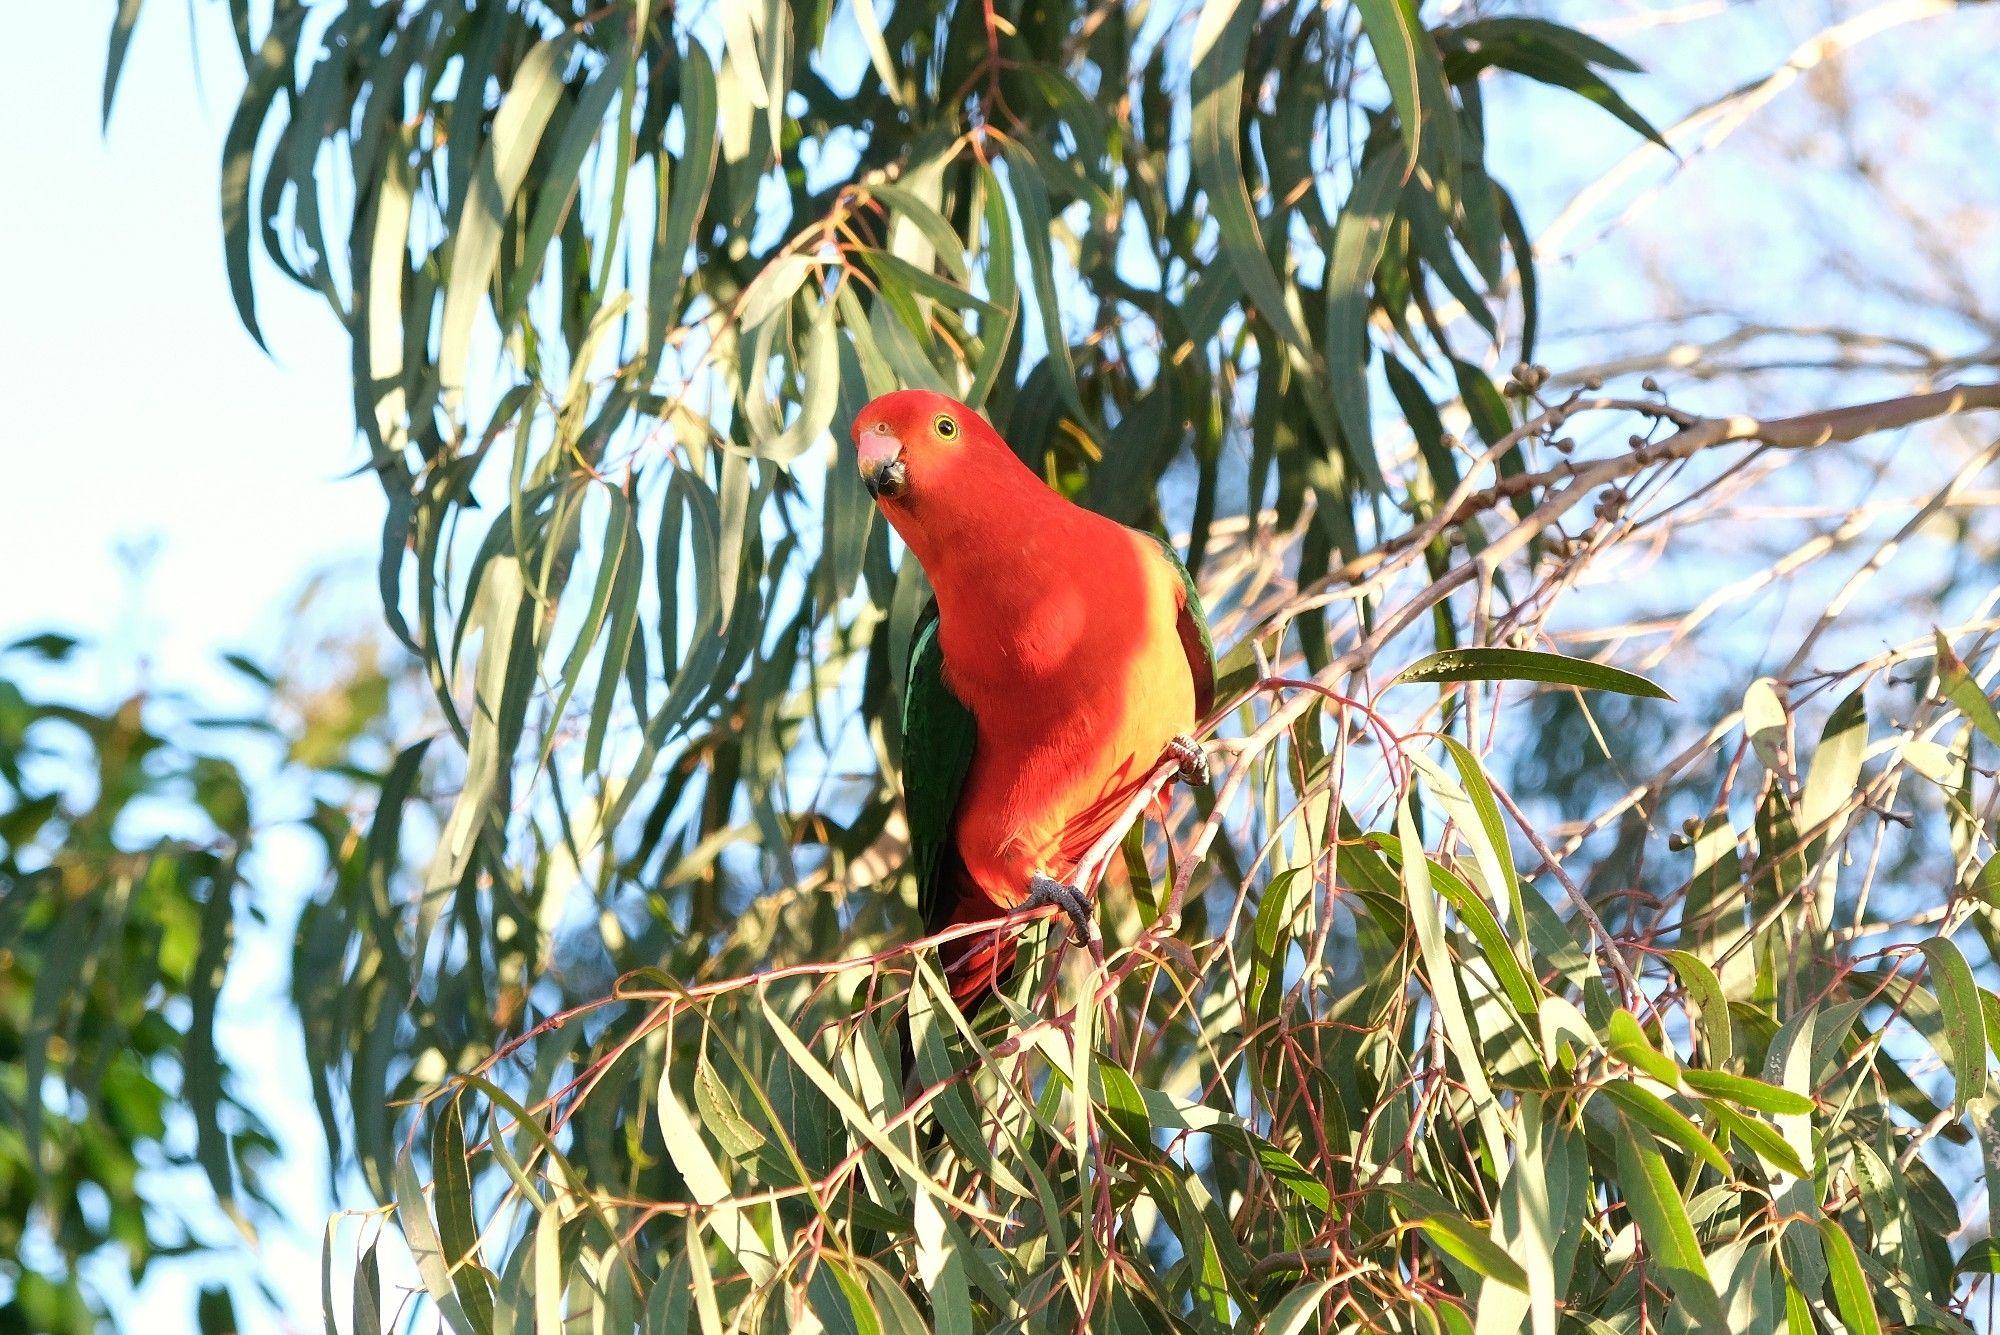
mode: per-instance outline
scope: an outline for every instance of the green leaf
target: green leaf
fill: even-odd
[[[789,250],[761,269],[743,294],[737,322],[742,328],[751,329],[761,326],[790,301],[803,285],[812,270],[812,262],[807,255]]]
[[[1827,720],[1807,776],[1800,802],[1800,823],[1808,830],[1829,819],[1850,800],[1858,786],[1861,764],[1867,741],[1866,717],[1862,691],[1858,688],[1841,700]]]
[[[1148,1153],[1153,1145],[1153,1128],[1144,1099],[1138,1087],[1124,1068],[1101,1054],[1095,1074],[1102,1087],[1101,1105],[1105,1113],[1107,1123],[1135,1150]]]
[[[1824,728],[1805,781],[1799,808],[1799,826],[1808,831],[1828,824],[1827,831],[1814,837],[1807,851],[1807,862],[1821,867],[1811,903],[1810,937],[1802,943],[1812,956],[1830,954],[1831,926],[1839,860],[1831,852],[1846,825],[1839,818],[1859,788],[1863,755],[1867,744],[1867,725],[1862,688],[1857,687],[1835,707]]]
[[[1727,1065],[1733,1051],[1733,1024],[1720,980],[1711,968],[1697,956],[1685,950],[1669,950],[1664,955],[1679,977],[1689,999],[1695,1009],[1705,1050],[1703,1054],[1704,1064],[1711,1068],[1721,1068]]]
[[[708,1226],[752,1276],[761,1280],[775,1272],[776,1265],[747,1208],[727,1204],[733,1194],[729,1179],[710,1151],[700,1128],[687,1111],[673,1087],[673,1069],[670,1065],[661,1071],[656,1093],[655,1105],[662,1138],[669,1157],[698,1203],[717,1207],[705,1215]]]
[[[1953,1112],[1962,1114],[1970,1101],[1985,1092],[1987,1077],[1987,1049],[1984,1014],[1979,991],[1967,962],[1957,946],[1946,937],[1934,937],[1919,944],[1928,962],[1931,983],[1942,1010],[1948,1050],[1941,1053],[1954,1079]]]
[[[493,1297],[486,1272],[480,1265],[478,1232],[473,1213],[471,1162],[466,1145],[459,1098],[447,1098],[434,1125],[431,1147],[431,1166],[434,1177],[433,1197],[443,1258],[452,1277],[454,1289],[475,1329],[486,1330],[492,1325]]]
[[[1336,1280],[1324,1279],[1305,1283],[1287,1293],[1271,1307],[1261,1328],[1263,1335],[1298,1335],[1317,1318],[1320,1303],[1336,1285]]]
[[[448,1263],[455,1265],[473,1255],[478,1244],[477,1230],[473,1220],[470,1170],[459,1100],[452,1097],[445,1099],[433,1126],[431,1154],[436,1209],[440,1236]]]
[[[1063,401],[1080,428],[1092,430],[1079,390],[1067,335],[1062,322],[1062,305],[1057,290],[1051,250],[1053,221],[1042,173],[1031,157],[1009,141],[1002,145],[1008,169],[1008,192],[1020,221],[1019,241],[1028,258],[1030,276],[1047,352],[1047,359]]]
[[[1462,926],[1470,931],[1481,947],[1481,961],[1490,968],[1516,1010],[1524,1017],[1537,1015],[1543,993],[1531,970],[1517,958],[1517,947],[1483,899],[1460,880],[1433,861],[1431,871],[1432,886],[1458,912]],[[1387,849],[1387,840],[1383,839],[1382,846]]]
[[[1704,1106],[1715,1119],[1719,1127],[1727,1131],[1763,1160],[1798,1179],[1808,1176],[1809,1170],[1798,1153],[1773,1127],[1759,1119],[1738,1111],[1727,1103],[1719,1100],[1704,1100]]]
[[[371,1241],[363,1251],[355,1268],[351,1302],[352,1335],[383,1335],[382,1298],[377,1251],[378,1243]],[[329,1320],[328,1331],[336,1329]]]
[[[1809,1096],[1752,1078],[1722,1071],[1684,1068],[1680,1072],[1682,1083],[1696,1092],[1715,1098],[1725,1099],[1740,1106],[1771,1114],[1800,1115],[1810,1114],[1817,1107]]]
[[[1326,359],[1334,401],[1351,456],[1360,463],[1371,488],[1384,485],[1375,457],[1369,412],[1367,370],[1370,353],[1367,324],[1370,305],[1369,282],[1384,251],[1402,185],[1405,163],[1393,154],[1379,152],[1365,162],[1336,221],[1324,285],[1326,300]],[[1400,0],[1369,0],[1370,4],[1384,6],[1401,14]]]
[[[2000,745],[2000,714],[1963,661],[1958,658],[1941,630],[1936,636],[1936,657],[1941,687],[1945,695],[1989,742]]]
[[[1990,1237],[1971,1244],[1959,1259],[1955,1269],[1957,1274],[2000,1274],[2000,1241]]]
[[[1764,1076],[1801,1099],[1811,1096],[1822,1017],[1818,1004],[1812,1004],[1790,1015],[1769,1040],[1764,1061]],[[1777,1130],[1806,1171],[1787,1178],[1774,1179],[1772,1199],[1780,1215],[1809,1216],[1817,1211],[1818,1195],[1815,1173],[1819,1170],[1823,1141],[1810,1111],[1782,1111],[1774,1114]],[[1787,1270],[1811,1293],[1817,1293],[1826,1280],[1826,1261],[1821,1248],[1810,1235],[1788,1230],[1781,1239]]]
[[[133,31],[144,0],[119,0],[108,47],[101,103],[101,126],[108,128],[115,95]]]
[[[790,462],[818,442],[831,426],[839,398],[841,380],[839,360],[841,346],[834,319],[834,302],[818,302],[808,326],[807,338],[798,370],[803,391],[797,415],[776,438],[756,448],[759,455],[778,463]]]
[[[1566,1285],[1567,1262],[1558,1254],[1566,1249],[1562,1237],[1573,1232],[1557,1214],[1569,1205],[1567,1158],[1561,1151],[1562,1130],[1549,1125],[1546,1102],[1537,1094],[1523,1092],[1516,1106],[1515,1157],[1503,1180],[1493,1223],[1493,1240],[1521,1264],[1527,1281],[1524,1293],[1487,1279],[1476,1288],[1474,1308],[1480,1327],[1490,1331],[1524,1331],[1536,1335],[1555,1335],[1557,1328],[1557,1296]],[[1556,1132],[1556,1145],[1550,1144],[1549,1131]]]
[[[554,141],[535,180],[536,204],[498,310],[497,319],[503,330],[512,328],[538,275],[543,271],[544,256],[562,220],[575,206],[580,190],[579,175],[588,151],[606,128],[605,119],[632,66],[632,52],[621,27],[603,61],[561,120],[562,132]],[[616,151],[625,153],[623,124],[613,123],[620,142]]]
[[[1557,50],[1588,63],[1627,73],[1639,73],[1642,68],[1640,64],[1616,49],[1582,31],[1543,19],[1524,16],[1481,18],[1452,30],[1458,37],[1473,39],[1483,48],[1498,44],[1538,45]]]
[[[1513,256],[1522,310],[1522,323],[1520,339],[1520,360],[1533,363],[1539,323],[1539,288],[1533,245],[1511,194],[1496,183],[1494,188],[1499,204],[1501,221],[1508,248]]]
[[[240,319],[259,347],[268,350],[256,317],[250,265],[250,186],[256,145],[271,106],[281,88],[288,86],[294,49],[308,14],[304,5],[279,15],[248,69],[248,81],[224,139],[221,181],[221,212],[227,280]]]
[[[89,962],[88,933],[93,925],[90,901],[80,895],[61,906],[59,922],[47,939],[45,961],[36,973],[26,1024],[21,1034],[23,1090],[42,1091],[49,1069],[53,1044],[78,978]],[[197,1117],[214,1120],[213,1101],[219,1094],[219,1074],[197,1066],[186,1075]],[[23,1158],[28,1165],[43,1165],[44,1117],[24,1116],[22,1120]],[[212,1035],[196,1049],[209,1069],[214,1067]],[[148,877],[171,870],[163,860],[155,863]]]
[[[956,1223],[941,1213],[929,1197],[920,1195],[913,1201],[918,1249],[917,1271],[930,1296],[934,1330],[940,1335],[972,1335],[977,1330],[968,1280],[967,1254],[971,1246]]]
[[[234,1307],[228,1289],[205,1284],[198,1294],[196,1309],[196,1327],[201,1335],[234,1335],[238,1328]]]
[[[854,0],[853,13],[875,71],[892,101],[900,105],[904,103],[903,77],[890,53],[885,40],[884,31],[876,12],[873,0]]]
[[[1602,664],[1539,651],[1497,648],[1473,648],[1435,653],[1402,670],[1388,685],[1503,680],[1541,681],[1583,688],[1605,690],[1638,697],[1667,700],[1674,699],[1666,691],[1641,676]]]
[[[944,1205],[983,1218],[987,1213],[953,1195],[911,1156],[903,1146],[896,1144],[882,1126],[879,1118],[870,1114],[795,1033],[792,1027],[773,1009],[769,997],[760,988],[758,1001],[771,1033],[807,1078],[820,1089],[851,1130],[884,1156],[917,1188],[931,1192]]]
[[[540,1209],[532,1243],[532,1281],[529,1286],[535,1307],[535,1335],[558,1335],[564,1328],[562,1314],[565,1283],[563,1275],[560,1207],[552,1200]],[[689,1233],[695,1235],[694,1222],[690,1219]]]
[[[970,369],[972,373],[964,401],[975,408],[984,408],[996,384],[1012,347],[1019,318],[1020,295],[1015,276],[1015,238],[1006,195],[990,167],[982,163],[979,170],[980,193],[983,198],[987,234],[982,252],[985,259],[985,283],[990,305],[999,314],[990,321],[982,321],[980,330],[981,356]]]
[[[411,1147],[407,1145],[397,1159],[395,1174],[396,1218],[417,1267],[425,1288],[446,1323],[453,1331],[468,1335],[479,1329],[460,1302],[444,1247],[426,1204],[422,1183],[415,1170]]]
[[[574,47],[574,36],[568,34],[536,46],[524,59],[494,118],[491,135],[477,163],[455,223],[440,328],[437,363],[440,389],[452,398],[464,390],[474,321],[494,276],[509,215],[527,177],[545,131],[563,93],[562,71]]]
[[[2000,1188],[2000,1102],[1989,1091],[1973,1100],[1968,1110],[1979,1144],[1982,1173],[1986,1186],[1989,1235],[1984,1241],[1984,1250],[1990,1258],[2000,1246],[1995,1227],[2000,1224],[2000,1195],[1996,1195],[1996,1188]],[[1902,1208],[1898,1212],[1907,1215],[1913,1199],[1904,1176],[1894,1175],[1876,1159],[1880,1172],[1867,1174],[1870,1179],[1881,1178],[1881,1194]],[[1960,1271],[1977,1268],[1993,1271],[1992,1262],[1977,1255],[1983,1248],[1974,1243],[1961,1257],[1953,1269]]]
[[[1613,1056],[1671,1088],[1678,1083],[1679,1068],[1676,1062],[1653,1047],[1631,1014],[1621,1008],[1612,1013],[1609,1023],[1607,1049]]]
[[[196,1155],[219,1201],[241,1227],[229,1135],[220,1122],[223,1097],[221,1060],[216,1047],[216,1013],[234,947],[236,870],[234,862],[224,862],[204,878],[207,892],[201,910],[199,951],[189,978],[188,993],[191,1009],[184,1063],[187,1100],[192,1106],[197,1132]]]
[[[927,1322],[899,1281],[881,1266],[865,1259],[857,1259],[852,1263],[865,1279],[866,1289],[862,1306],[856,1310],[875,1317],[884,1335],[933,1335],[933,1326]]]
[[[869,195],[888,206],[892,219],[910,224],[929,244],[932,254],[950,273],[951,281],[963,289],[970,289],[971,272],[966,262],[965,244],[951,225],[933,206],[914,191],[883,183],[870,183],[867,188]],[[915,263],[905,259],[905,263],[915,269]]]
[[[367,277],[356,297],[365,310],[356,312],[365,350],[357,350],[357,361],[365,364],[368,378],[361,421],[377,451],[386,458],[400,453],[405,442],[408,407],[406,388],[404,291],[409,265],[409,240],[414,207],[414,182],[407,141],[399,135],[385,156],[370,224]],[[400,637],[415,652],[417,647],[400,612],[400,566],[405,544],[385,537],[381,578],[383,605]]]
[[[1768,678],[1760,678],[1751,683],[1745,694],[1743,706],[1743,722],[1745,734],[1767,770],[1779,772],[1788,734],[1788,716],[1774,681]]]
[[[521,564],[512,554],[491,559],[478,589],[473,621],[485,628],[474,681],[474,708],[463,784],[440,835],[426,879],[415,932],[419,961],[429,951],[433,930],[472,864],[481,835],[491,822],[505,817],[493,804],[505,767],[511,762],[519,740],[538,661],[532,642],[532,598],[524,586]]]
[[[1727,1160],[1705,1133],[1689,1119],[1658,1096],[1638,1085],[1620,1081],[1613,1081],[1600,1087],[1603,1093],[1617,1102],[1628,1116],[1643,1123],[1657,1134],[1713,1167],[1726,1178],[1733,1176]]]
[[[1651,1261],[1664,1274],[1666,1287],[1701,1328],[1722,1329],[1720,1309],[1688,1213],[1663,1157],[1641,1128],[1627,1121],[1624,1135],[1617,1137],[1618,1184]]]
[[[1426,110],[1421,99],[1419,75],[1420,61],[1435,61],[1428,36],[1416,18],[1415,6],[1405,7],[1401,0],[1356,0],[1364,32],[1375,53],[1380,72],[1389,89],[1409,162],[1417,159],[1422,141]],[[1433,109],[1433,116],[1440,119],[1453,113],[1447,106]]]
[[[1814,1223],[1824,1245],[1836,1307],[1847,1330],[1856,1335],[1880,1335],[1881,1327],[1870,1292],[1870,1288],[1851,1239],[1836,1221],[1822,1217]]]
[[[1473,819],[1461,821],[1478,865],[1488,884],[1487,888],[1520,932],[1526,929],[1526,911],[1521,887],[1501,812],[1483,765],[1468,747],[1448,736],[1440,739],[1458,769]]]
[[[0,649],[0,654],[20,652],[29,652],[49,662],[64,662],[81,642],[76,637],[56,632],[41,632],[13,640]],[[235,655],[225,655],[225,661],[230,661],[233,667]]]
[[[1335,1208],[1326,1186],[1292,1155],[1268,1140],[1242,1127],[1226,1122],[1218,1122],[1204,1128],[1212,1138],[1246,1152],[1255,1158],[1272,1180],[1323,1215],[1332,1213]]]
[[[1248,52],[1260,5],[1253,0],[1204,0],[1192,39],[1192,133],[1190,153],[1194,176],[1205,193],[1220,233],[1223,255],[1260,315],[1309,359],[1315,354],[1286,301],[1282,283],[1268,252],[1246,182],[1238,128]]]
[[[1443,924],[1427,858],[1416,854],[1422,847],[1413,813],[1418,791],[1414,785],[1398,811],[1398,832],[1402,845],[1413,852],[1402,859],[1402,885],[1438,1018],[1445,1030],[1447,1045],[1455,1052],[1467,1093],[1473,1103],[1490,1162],[1497,1167],[1505,1161],[1505,1138],[1497,1103],[1486,1077],[1482,1051],[1465,1016],[1455,963],[1445,942]]]
[[[1593,65],[1630,72],[1635,64],[1617,51],[1585,35],[1542,20],[1510,17],[1475,21],[1452,29],[1454,53],[1445,61],[1446,77],[1461,85],[1476,77],[1479,71],[1490,66],[1504,68],[1549,85],[1569,89],[1613,115],[1623,123],[1662,148],[1672,149],[1657,130],[1604,81]]]
[[[811,1275],[805,1286],[808,1305],[824,1329],[837,1335],[881,1335],[882,1325],[865,1289],[828,1255],[822,1253],[812,1264]]]
[[[649,269],[646,363],[649,379],[665,351],[665,333],[678,317],[687,256],[694,247],[696,232],[713,183],[720,141],[717,132],[719,109],[715,69],[699,42],[690,41],[681,62],[681,107],[684,129],[683,150],[669,174],[666,152],[660,152],[662,190],[667,204],[659,215]]]
[[[598,571],[588,607],[559,675],[559,684],[544,737],[539,766],[546,766],[565,722],[567,707],[580,681],[586,659],[613,618],[614,590],[623,594],[626,602],[636,602],[636,577],[642,554],[626,496],[613,487],[596,488],[605,500],[606,518],[599,545]],[[627,643],[608,645],[604,656],[609,667],[621,667],[629,644],[629,626]],[[598,748],[586,736],[586,755],[595,755]],[[598,731],[598,719],[592,718],[591,733]]]
[[[1440,1211],[1426,1215],[1413,1221],[1438,1248],[1486,1278],[1524,1292],[1527,1287],[1527,1276],[1522,1266],[1491,1240],[1488,1230],[1454,1212]]]
[[[1794,1280],[1788,1275],[1785,1279],[1785,1292],[1787,1316],[1787,1335],[1817,1335],[1818,1328],[1814,1320],[1811,1308]]]
[[[585,771],[599,773],[603,748],[610,726],[620,673],[626,673],[635,710],[645,713],[646,643],[640,632],[640,608],[643,597],[644,542],[637,526],[637,514],[628,503],[613,507],[622,515],[623,527],[615,540],[622,555],[610,593],[611,621],[591,709],[582,760]]]
[[[704,1052],[696,1067],[693,1085],[693,1093],[702,1128],[714,1136],[717,1142],[731,1158],[740,1161],[752,1159],[766,1142],[766,1137],[743,1114],[735,1098],[719,1078]]]
[[[1481,440],[1490,448],[1498,448],[1515,430],[1506,401],[1486,373],[1478,367],[1458,358],[1451,358],[1451,365],[1463,406]],[[1518,442],[1500,457],[1503,473],[1520,459],[1520,447]],[[1413,197],[1421,204],[1419,213],[1435,214],[1436,206],[1429,196],[1418,194]],[[1524,494],[1515,498],[1517,512],[1526,515],[1533,503],[1532,498]],[[1445,246],[1440,224],[1438,242],[1443,253],[1436,257],[1440,263],[1450,260],[1449,248]],[[1462,299],[1483,308],[1476,294],[1466,287]]]

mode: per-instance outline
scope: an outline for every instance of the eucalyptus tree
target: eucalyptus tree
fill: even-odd
[[[1933,1149],[1986,1117],[1984,995],[1949,933],[1861,954],[1874,864],[1844,872],[1909,773],[1929,781],[1923,818],[1951,835],[1938,883],[1990,886],[1993,787],[1972,751],[2000,740],[1980,675],[1990,610],[1821,679],[1787,673],[1629,795],[1607,794],[1574,835],[1545,834],[1481,762],[1528,701],[1556,699],[1621,758],[1590,710],[1667,692],[1613,664],[1551,652],[1569,589],[1672,536],[1678,512],[1768,458],[2000,403],[1979,384],[1796,418],[1700,417],[1652,391],[1560,385],[1534,356],[1540,313],[1532,241],[1490,151],[1512,131],[1487,106],[1507,80],[1533,80],[1659,140],[1611,83],[1637,66],[1592,36],[1544,19],[1400,3],[984,4],[278,3],[267,17],[231,4],[248,85],[223,143],[221,223],[232,293],[253,334],[260,272],[317,290],[351,337],[356,426],[386,500],[379,575],[384,622],[432,682],[437,720],[385,769],[379,803],[301,924],[295,985],[329,1140],[393,1214],[432,1302],[454,1329],[515,1328],[589,1313],[614,1327],[763,1326],[1482,1329],[1877,1328],[1880,1316],[1954,1330],[1980,1261],[1945,1245]],[[981,409],[1053,487],[1177,543],[1216,614],[1226,716],[1215,788],[1101,853],[1134,891],[1088,961],[1050,947],[997,1017],[956,1014],[913,927],[895,782],[902,662],[924,596],[837,442],[867,396],[909,385],[947,390]],[[1654,895],[1588,838],[1629,815],[1642,844],[1699,761],[1704,804]],[[365,1309],[385,1297],[373,1216],[329,1232],[329,1275]],[[883,1033],[909,1007],[920,1079],[907,1105]],[[138,3],[114,27],[108,99]]]

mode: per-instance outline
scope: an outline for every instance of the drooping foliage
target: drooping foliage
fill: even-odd
[[[174,1177],[202,1179],[228,1217],[244,1227],[273,1213],[264,1178],[277,1145],[237,1088],[217,1038],[216,1015],[246,881],[241,863],[255,851],[248,793],[234,763],[178,745],[159,731],[159,708],[137,692],[103,712],[87,709],[39,687],[81,656],[69,638],[47,633],[0,650],[0,944],[0,1238],[0,1329],[79,1332],[97,1329],[106,1312],[92,1262],[143,1278],[158,1257],[203,1252],[217,1245],[217,1214],[183,1186],[184,1208],[172,1208]],[[227,1292],[217,1287],[200,1300],[203,1330],[233,1321]]]
[[[1992,932],[1992,784],[1972,748],[1993,742],[1987,609],[1953,622],[1976,673],[1930,636],[1720,696],[1677,758],[1631,754],[1592,710],[1663,693],[1644,677],[1554,650],[1564,607],[1729,477],[1746,444],[1797,452],[1997,401],[1989,386],[1810,419],[1701,418],[1657,396],[1565,387],[1534,363],[1538,291],[1521,212],[1488,170],[1493,88],[1532,79],[1655,136],[1605,78],[1635,67],[1600,41],[1545,20],[1402,4],[1020,4],[278,3],[267,22],[234,5],[249,85],[223,148],[222,228],[237,305],[254,331],[260,256],[324,297],[352,336],[356,421],[387,502],[379,579],[386,622],[433,683],[438,727],[408,740],[300,931],[295,985],[330,1137],[393,1214],[432,1302],[453,1329],[521,1329],[587,1313],[610,1328],[1403,1329],[1956,1329],[1985,1253],[1952,1246],[1954,1146],[1988,1125],[1986,993],[1958,939]],[[979,1028],[940,992],[934,943],[915,948],[895,788],[897,678],[924,588],[877,522],[840,441],[867,396],[902,384],[947,389],[978,405],[1053,486],[1180,545],[1217,614],[1226,732],[1215,788],[1126,839],[1104,891],[1105,959],[1035,970]],[[1481,757],[1544,764],[1549,794],[1594,794],[1576,827],[1547,833]],[[331,1234],[335,1284],[365,1310],[387,1296],[373,1221]],[[1877,871],[1906,779],[1933,846],[1911,846],[1922,875]],[[1604,754],[1541,753],[1511,723],[1562,710]],[[906,1004],[915,1018],[917,1087],[906,1100],[888,1026]],[[1578,447],[1569,433],[1606,418],[1646,434]],[[1923,883],[1951,914],[1884,906]],[[1694,820],[1662,850],[1670,807]],[[1707,683],[1656,671],[1684,698]]]

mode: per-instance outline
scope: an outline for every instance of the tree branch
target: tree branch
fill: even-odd
[[[1587,489],[1611,482],[1660,463],[1681,460],[1721,445],[1756,441],[1777,449],[1805,449],[1854,439],[1961,412],[2000,409],[2000,383],[1959,387],[1782,418],[1760,419],[1741,414],[1715,418],[1683,417],[1678,432],[1614,458],[1579,465],[1566,462],[1551,470],[1513,475],[1458,503],[1440,527],[1449,528],[1515,497],[1564,482]],[[1553,429],[1577,413],[1607,407],[1630,407],[1628,403],[1584,401],[1545,413],[1547,429]]]

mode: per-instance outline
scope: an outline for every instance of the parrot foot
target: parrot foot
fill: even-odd
[[[1206,784],[1210,781],[1211,771],[1205,754],[1197,742],[1185,735],[1178,735],[1169,741],[1166,754],[1179,762],[1178,779],[1190,785]]]
[[[1031,909],[1052,905],[1061,907],[1071,923],[1073,930],[1073,943],[1079,946],[1087,946],[1091,938],[1093,925],[1088,901],[1076,887],[1038,873],[1030,877],[1029,886],[1030,894],[1025,907]]]

